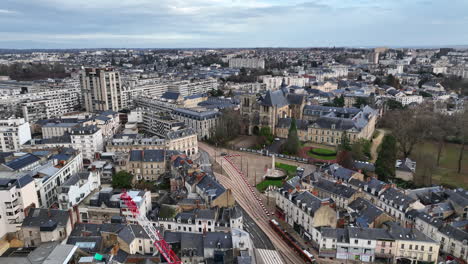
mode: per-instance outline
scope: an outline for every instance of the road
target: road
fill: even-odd
[[[199,156],[197,160],[195,160],[200,166],[202,170],[210,174],[214,173],[213,172],[212,169],[211,162],[209,154],[205,151],[201,149],[199,149]]]
[[[199,147],[210,155],[216,157],[216,162],[220,164],[228,176],[217,173],[215,173],[215,176],[221,184],[232,191],[236,200],[258,226],[270,239],[275,248],[282,256],[286,263],[305,263],[290,246],[281,239],[269,225],[270,213],[265,207],[261,198],[259,198],[259,194],[247,181],[247,180],[236,166],[232,162],[229,157],[217,156],[214,148],[204,143],[199,143]]]
[[[250,216],[245,211],[241,206],[240,208],[242,209],[244,221],[244,229],[249,233],[254,244],[255,248],[264,249],[274,250],[275,248],[272,243],[271,241]]]
[[[380,145],[386,133],[386,131],[382,129],[377,130],[380,132],[378,136],[375,138],[373,140],[371,148],[371,153],[372,159],[370,160],[374,163],[375,163],[378,156],[378,148]]]

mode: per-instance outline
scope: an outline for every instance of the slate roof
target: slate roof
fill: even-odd
[[[226,189],[212,177],[208,175],[206,175],[198,182],[197,187],[201,189],[204,193],[205,195],[210,196],[211,196],[213,200],[217,198],[219,196],[226,191]]]
[[[302,204],[306,203],[305,204],[305,208],[304,211],[308,213],[308,208],[310,208],[310,215],[313,216],[315,212],[316,211],[322,206],[322,202],[323,200],[315,196],[308,191],[305,191],[300,193],[293,196],[292,200],[295,205],[297,205],[297,201],[301,201],[299,205],[302,209]]]
[[[265,96],[261,99],[261,105],[267,106],[271,106],[282,107],[290,104],[284,95],[283,91],[279,90],[275,90],[277,91],[267,91]]]
[[[369,228],[353,227],[349,227],[347,228],[349,237],[350,240],[355,239],[361,239],[372,240],[376,239],[383,240],[393,240],[393,237],[388,233],[386,229],[380,228]]]
[[[445,193],[449,196],[448,199],[453,203],[461,207],[468,207],[468,191],[465,190],[460,188],[461,189],[451,190],[446,190]]]
[[[169,100],[178,100],[180,96],[180,93],[175,92],[171,92],[167,91],[162,94],[161,98]]]
[[[371,177],[365,184],[370,190],[375,189],[375,191],[380,192],[382,188],[386,185],[386,183],[375,178]]]
[[[165,150],[156,149],[154,150],[132,150],[130,153],[130,161],[155,162],[163,162],[165,157]]]
[[[118,236],[124,241],[128,244],[132,243],[134,239],[138,238],[149,239],[149,237],[145,230],[139,225],[127,225],[118,232]]]
[[[357,129],[353,120],[345,118],[329,117],[320,117],[311,125],[314,127],[328,129],[332,129],[333,125],[334,126],[333,130],[339,130],[343,131],[348,130],[355,128]]]
[[[279,118],[278,120],[277,127],[281,128],[285,128],[289,129],[291,125],[292,119],[293,118]],[[298,130],[307,130],[307,129],[309,122],[306,120],[296,119],[296,126]]]
[[[379,197],[384,198],[394,204],[390,206],[398,207],[398,209],[401,205],[402,209],[400,210],[404,211],[413,203],[417,200],[414,199],[394,188],[390,188],[386,190]]]
[[[191,128],[183,128],[185,129],[181,129],[174,131],[172,130],[167,132],[166,137],[166,139],[176,139],[192,135],[196,135],[197,134],[195,130]]]
[[[205,249],[208,248],[218,248],[218,247],[222,249],[231,249],[233,245],[232,242],[232,238],[231,233],[217,232],[207,232],[203,238],[203,245]]]
[[[388,232],[392,238],[393,237],[396,240],[420,241],[435,243],[437,242],[433,240],[425,235],[420,231],[414,228],[405,228],[399,225],[398,223],[394,222],[385,222],[384,225],[388,227]]]
[[[349,198],[357,192],[353,188],[337,183],[322,179],[316,183],[315,187],[327,192],[334,193],[334,194],[345,198]]]
[[[375,206],[369,201],[359,197],[348,205],[349,208],[356,212],[356,218],[359,218],[364,220],[368,225],[374,222],[375,219],[379,216],[383,214],[382,210]]]
[[[204,251],[203,242],[204,238],[202,234],[188,233],[181,233],[181,247],[182,255],[186,255],[187,256],[192,255],[189,253],[193,253],[193,255],[202,257],[203,255],[204,257]]]
[[[468,233],[460,229],[454,227],[450,225],[446,225],[442,227],[439,230],[441,233],[449,237],[449,238],[453,238],[458,241],[462,242],[464,241],[468,241]]]
[[[374,164],[370,162],[360,161],[355,160],[354,162],[354,166],[357,170],[361,170],[369,172],[374,172],[375,170],[375,168]]]
[[[437,228],[440,228],[442,225],[443,227],[443,221],[440,220],[436,218],[434,218],[428,214],[423,212],[418,212],[418,214],[414,215],[414,217],[420,219],[428,224]]]
[[[356,114],[361,111],[359,108],[353,108],[337,107],[333,107],[317,105],[306,105],[303,111],[304,115],[308,115],[321,116],[326,115],[332,113],[339,114],[341,115],[350,117],[355,115]]]
[[[23,221],[22,226],[25,227],[40,227],[44,225],[48,225],[51,221],[55,222],[59,226],[65,226],[69,219],[69,215],[68,211],[55,209],[31,208],[28,214]],[[48,216],[50,211],[50,217]]]
[[[304,95],[296,94],[292,94],[290,93],[286,95],[286,98],[289,104],[292,104],[299,105],[303,104],[305,100],[305,96]]]
[[[4,164],[6,166],[10,168],[15,171],[19,170],[32,164],[40,160],[40,158],[32,154],[30,154],[28,153],[16,159],[10,161]]]
[[[93,125],[88,125],[90,126],[77,127],[73,128],[70,134],[75,135],[91,135],[95,133],[99,130],[100,130],[97,126]]]
[[[351,178],[353,174],[357,173],[358,172],[339,166],[341,165],[336,164],[332,164],[330,167],[330,172],[332,176],[336,179],[340,179],[347,182]]]

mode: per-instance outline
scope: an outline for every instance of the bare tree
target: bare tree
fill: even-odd
[[[461,141],[461,145],[459,153],[458,160],[457,172],[461,174],[462,164],[466,143],[468,140],[468,111],[466,111],[462,113],[457,115],[455,119],[456,128],[456,132],[455,134],[457,138]]]
[[[430,121],[432,125],[429,128],[429,138],[437,142],[437,154],[436,163],[438,167],[440,164],[440,159],[442,150],[445,145],[447,138],[455,133],[455,120],[451,116],[447,116],[439,113],[435,113],[432,117]]]
[[[405,158],[410,156],[416,144],[420,143],[424,139],[428,137],[431,125],[431,121],[433,113],[428,106],[424,105],[415,108],[408,108],[400,110],[396,110],[388,112],[385,118],[385,123],[388,125],[397,141],[401,152]]]

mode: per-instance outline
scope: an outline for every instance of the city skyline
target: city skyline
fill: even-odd
[[[86,0],[74,1],[41,0],[35,1],[22,0],[16,1],[6,0],[0,8],[0,20],[4,26],[0,30],[3,37],[0,41],[0,48],[12,49],[65,48],[231,48],[250,47],[331,47],[335,46],[358,47],[389,46],[394,47],[419,47],[464,46],[468,44],[468,34],[462,34],[468,23],[468,17],[464,12],[468,7],[468,3],[463,1],[451,1],[450,6],[441,1],[419,1],[409,3],[405,1],[278,1],[229,1],[225,0],[167,1],[151,1],[147,0],[114,2],[106,0],[95,2]]]

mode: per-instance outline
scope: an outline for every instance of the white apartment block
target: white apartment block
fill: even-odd
[[[16,178],[0,178],[0,238],[4,237],[5,234],[11,232],[16,232],[24,219],[27,208],[38,207],[39,203],[34,181],[33,177],[27,175]]]
[[[65,182],[59,188],[59,193],[58,197],[59,203],[59,208],[63,210],[67,210],[72,208],[77,205],[82,201],[95,190],[97,190],[101,185],[101,172],[95,170],[91,171],[80,172],[72,176]]]
[[[218,90],[218,85],[217,80],[213,78],[206,78],[208,79],[195,80],[191,80],[177,81],[169,83],[167,91],[179,93],[183,97],[198,94],[203,94],[207,93],[212,90]]]
[[[71,141],[74,148],[81,151],[84,159],[93,160],[96,152],[101,152],[104,148],[104,141],[102,133],[102,130],[95,126],[91,125],[92,126],[78,127],[72,130],[71,135]]]
[[[82,153],[76,152],[66,160],[61,160],[55,159],[51,160],[37,169],[34,173],[40,177],[35,178],[36,189],[39,200],[40,207],[47,208],[58,202],[59,188],[58,188],[74,175],[83,169],[82,158]]]
[[[229,59],[229,67],[232,68],[259,68],[264,69],[265,67],[265,63],[264,59],[252,58],[231,58],[233,59]]]
[[[31,134],[30,127],[28,122],[26,122],[24,118],[11,118],[7,119],[0,120],[0,151],[5,152],[12,151],[16,151],[20,149],[21,145],[26,143],[27,141],[31,140]]]
[[[120,73],[111,68],[86,68],[81,74],[81,86],[84,106],[87,112],[105,111],[109,110],[118,111],[123,108],[122,99],[122,91],[123,89],[121,85]]]
[[[423,101],[423,97],[419,95],[406,95],[402,93],[398,93],[395,97],[394,99],[398,102],[399,102],[404,106],[414,103],[417,104],[421,104]]]
[[[54,94],[45,95],[41,95],[39,99],[35,99],[29,100],[21,104],[21,108],[23,116],[28,122],[34,122],[38,120],[51,118],[63,116],[65,114],[73,112],[78,109],[80,104],[81,92],[79,88],[72,88],[70,89],[60,89],[54,90]]]
[[[283,83],[288,86],[293,86],[304,87],[309,82],[308,78],[306,78],[298,76],[284,76],[286,77],[278,76],[271,76],[267,77],[263,77],[263,83],[266,84],[266,90],[275,90],[280,88]]]

